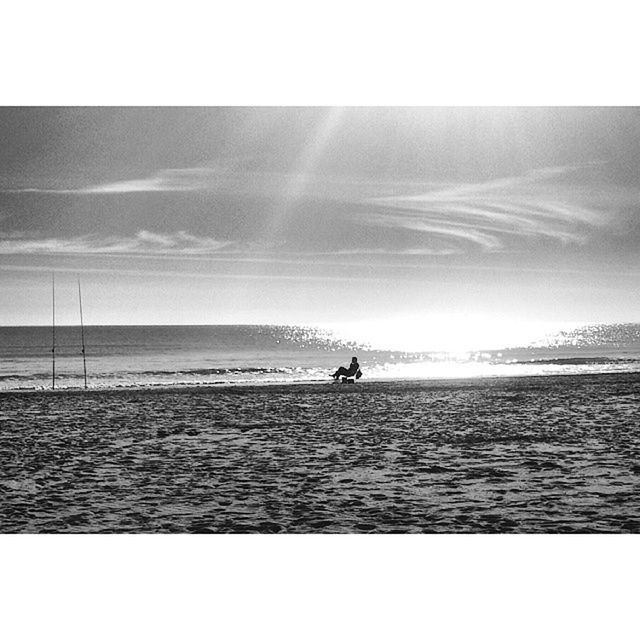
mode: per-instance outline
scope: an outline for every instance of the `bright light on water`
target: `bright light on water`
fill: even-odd
[[[447,314],[449,315],[406,316],[389,319],[344,323],[334,323],[324,326],[342,339],[370,345],[374,349],[414,352],[430,352],[456,354],[525,346],[541,340],[547,335],[563,330],[570,330],[577,326],[575,323],[547,323],[476,314]]]

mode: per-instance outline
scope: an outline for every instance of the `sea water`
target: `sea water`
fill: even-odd
[[[364,374],[363,380],[459,378],[492,376],[543,375],[640,371],[640,324],[584,325],[543,332],[518,344],[512,340],[497,348],[457,350],[389,349],[380,341],[359,341],[335,327],[252,325],[179,326],[85,326],[86,358],[88,386],[92,388],[132,386],[285,383],[330,380],[329,376],[340,365],[348,365],[352,356],[357,355]],[[51,388],[53,384],[52,327],[0,327],[0,390]],[[83,387],[84,383],[80,327],[57,327],[55,331],[55,388]]]

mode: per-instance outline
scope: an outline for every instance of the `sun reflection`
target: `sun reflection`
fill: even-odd
[[[342,339],[368,345],[373,349],[413,352],[433,352],[463,357],[472,352],[476,353],[485,350],[498,350],[513,347],[525,347],[551,333],[563,329],[573,328],[575,324],[541,322],[478,314],[436,314],[424,316],[406,316],[368,321],[337,323],[322,325]]]

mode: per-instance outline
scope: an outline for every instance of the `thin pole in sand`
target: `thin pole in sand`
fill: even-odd
[[[84,330],[83,317],[82,302],[80,281],[78,278],[79,309],[80,313],[81,336],[82,346],[83,365],[84,371],[84,388],[87,389],[87,377],[86,360],[85,341]]]
[[[52,356],[52,389],[55,389],[55,327],[55,273],[52,273],[52,350],[51,348]]]

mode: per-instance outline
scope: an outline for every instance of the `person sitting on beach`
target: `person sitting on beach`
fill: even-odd
[[[331,376],[337,381],[341,376],[350,377],[354,376],[358,378],[362,375],[360,369],[358,362],[357,357],[352,357],[351,363],[348,369],[342,366]]]

